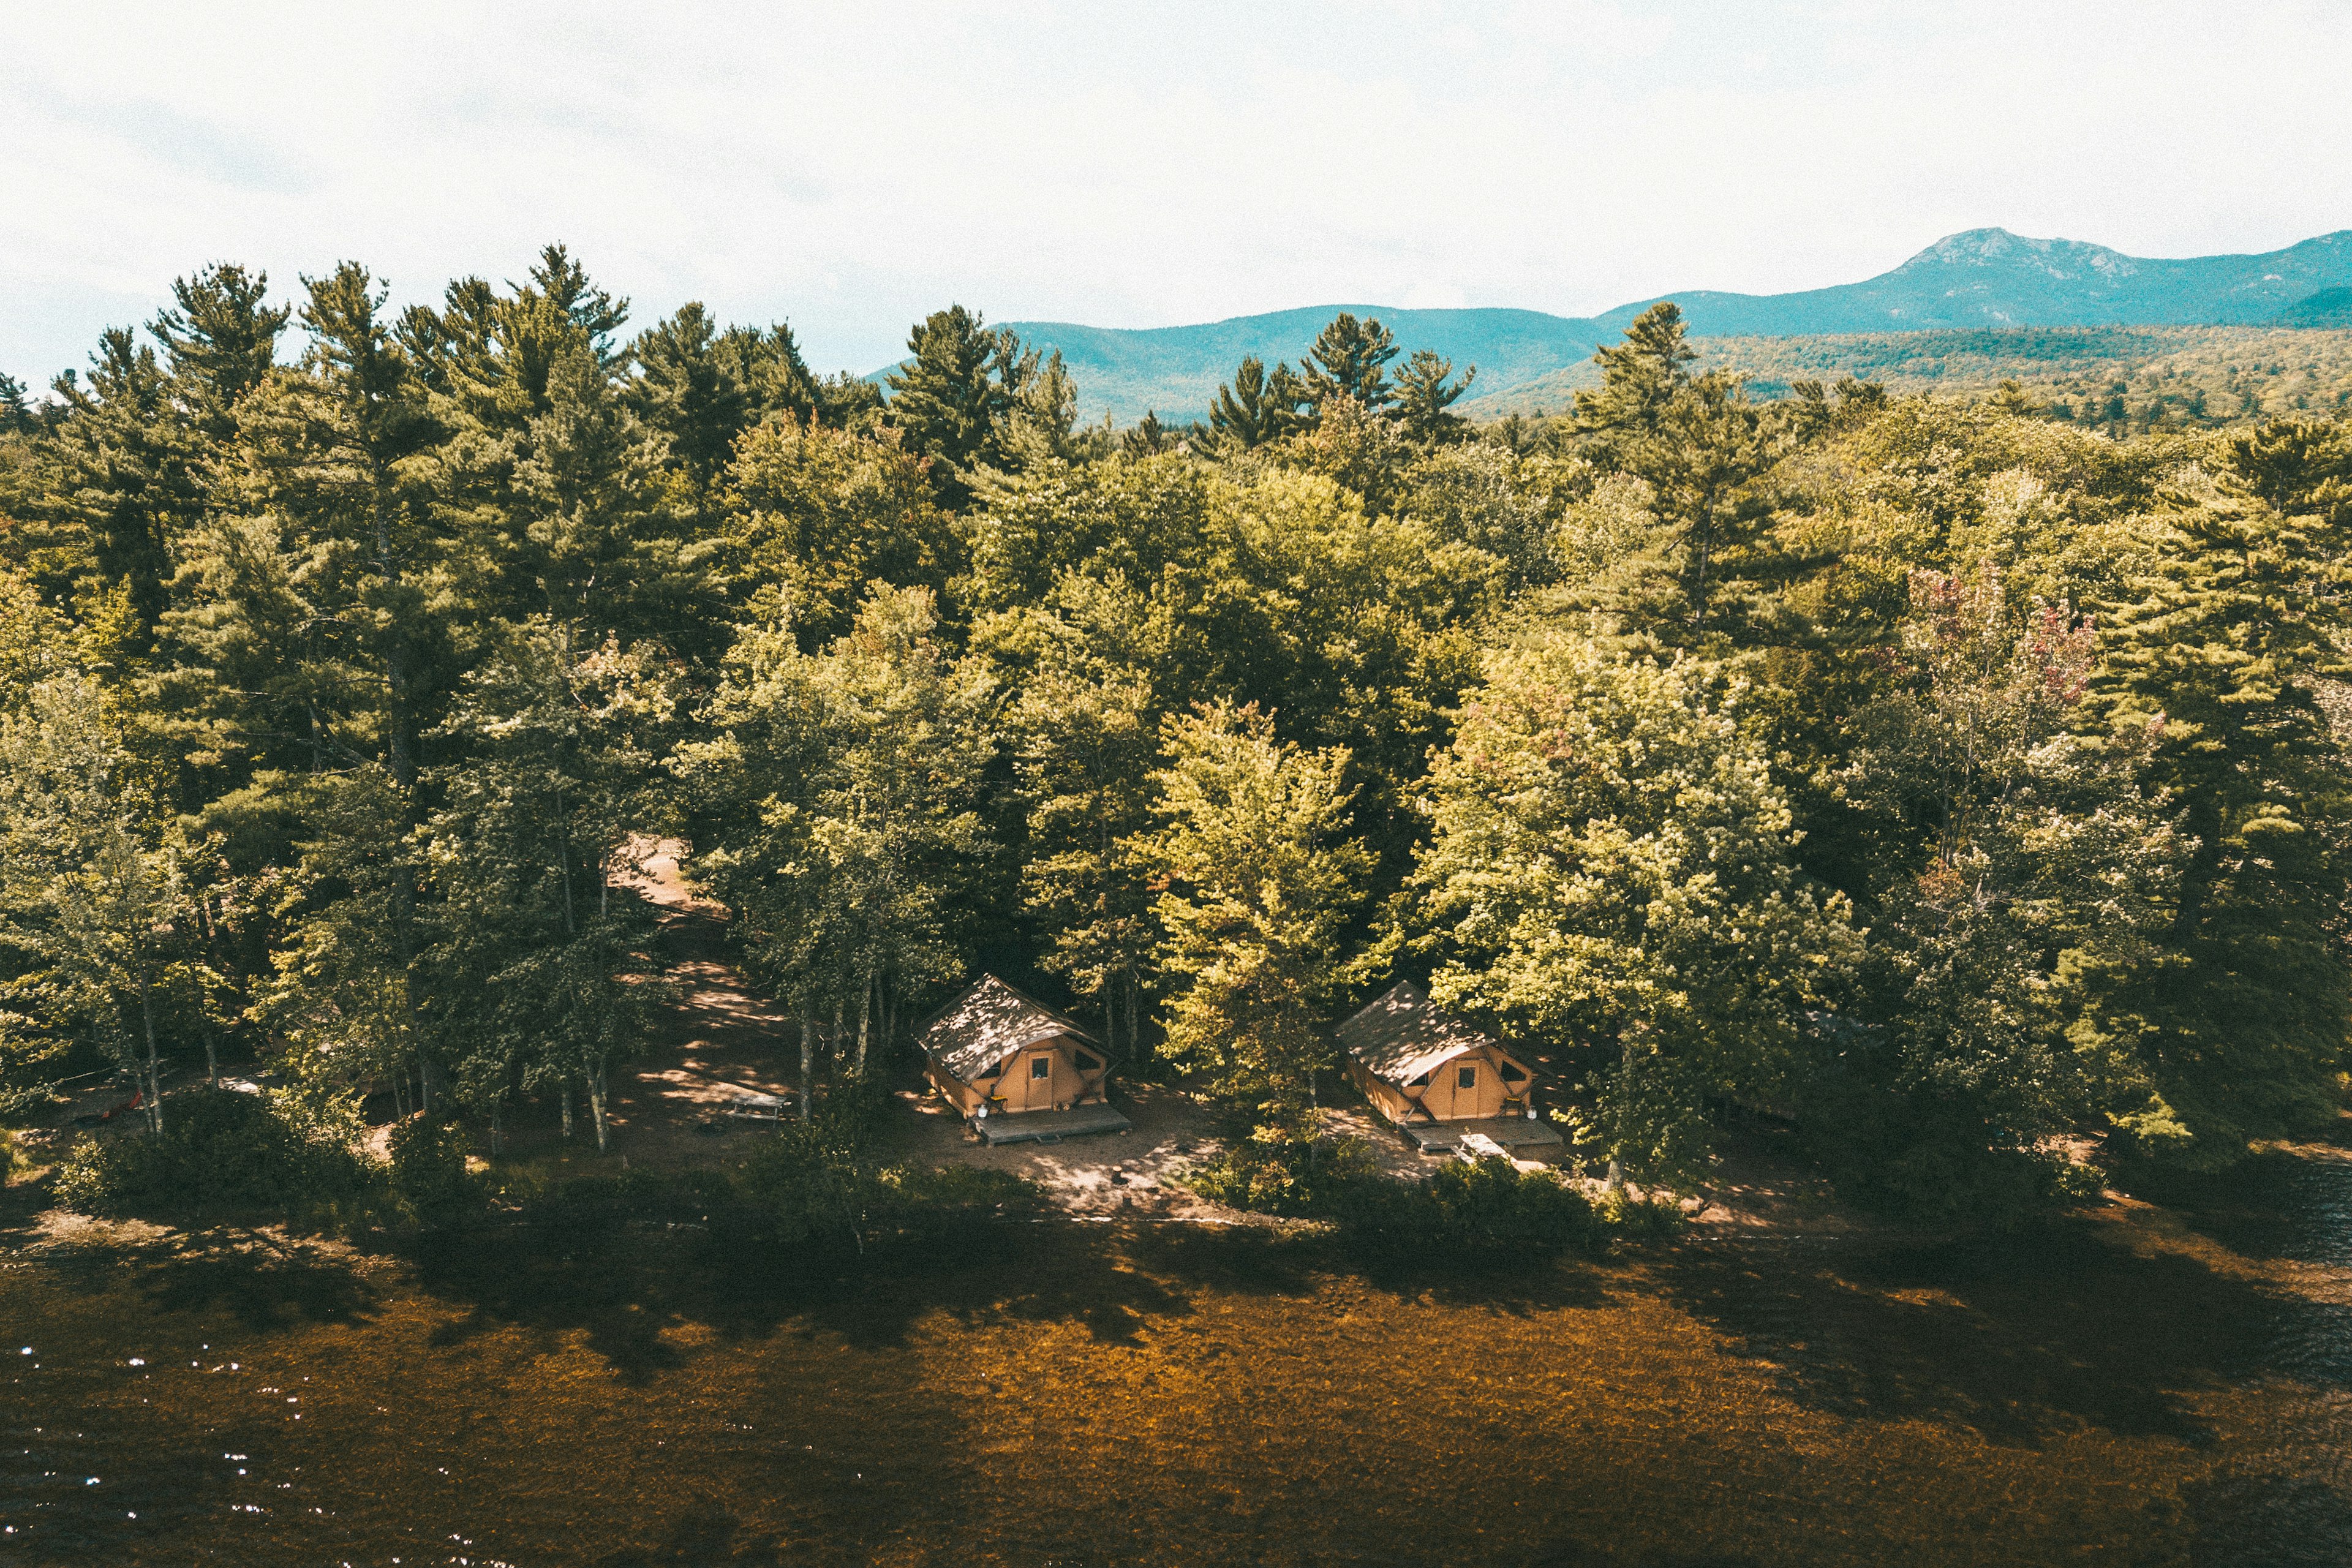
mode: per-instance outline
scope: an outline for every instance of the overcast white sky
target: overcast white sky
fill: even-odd
[[[1577,315],[1673,288],[1788,290],[1872,276],[1948,232],[1990,224],[2159,256],[2263,250],[2352,225],[2352,4],[2313,3],[1714,3],[998,4],[263,5],[1,1],[0,366],[36,384],[83,358],[100,326],[152,316],[174,277],[216,258],[266,267],[281,291],[344,256],[367,261],[405,299],[432,297],[452,274],[519,277],[541,242],[561,237],[646,321],[693,298],[730,320],[791,320],[817,368],[868,370],[895,357],[909,321],[954,299],[1006,318],[1150,327],[1327,301],[1523,306]]]

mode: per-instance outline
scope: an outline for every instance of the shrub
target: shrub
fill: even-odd
[[[1260,1127],[1217,1159],[1194,1167],[1181,1180],[1204,1198],[1247,1211],[1332,1221],[1351,1240],[1376,1247],[1454,1254],[1513,1251],[1546,1255],[1571,1247],[1599,1248],[1614,1234],[1631,1234],[1647,1224],[1646,1205],[1616,1205],[1602,1213],[1555,1171],[1522,1169],[1508,1159],[1489,1156],[1475,1162],[1447,1161],[1421,1181],[1399,1180],[1382,1173],[1362,1139],[1318,1139],[1310,1124]]]
[[[467,1138],[457,1124],[417,1116],[395,1127],[390,1138],[390,1184],[393,1195],[415,1219],[427,1224],[448,1223],[482,1207],[485,1196],[482,1186],[468,1173],[467,1166]]]
[[[1507,1159],[1491,1156],[1473,1162],[1450,1160],[1420,1182],[1398,1182],[1376,1176],[1349,1184],[1332,1205],[1332,1217],[1358,1238],[1380,1246],[1454,1254],[1511,1251],[1547,1255],[1574,1247],[1597,1248],[1608,1229],[1585,1196],[1551,1170],[1523,1170]]]
[[[1008,1173],[876,1164],[845,1147],[841,1124],[829,1124],[823,1110],[814,1124],[786,1126],[772,1145],[751,1161],[742,1176],[743,1218],[758,1240],[800,1251],[866,1253],[879,1247],[940,1237],[981,1218],[1034,1208],[1039,1198],[1034,1185]]]
[[[372,1180],[368,1163],[346,1146],[297,1124],[271,1097],[206,1088],[174,1094],[162,1137],[133,1134],[79,1139],[60,1166],[56,1191],[60,1203],[85,1212],[110,1215],[263,1209],[284,1215],[315,1202],[331,1202],[362,1192]]]
[[[1312,1127],[1261,1126],[1218,1158],[1193,1167],[1181,1178],[1183,1184],[1206,1199],[1244,1211],[1297,1216],[1325,1216],[1356,1186],[1382,1180],[1363,1140],[1353,1137],[1325,1139],[1315,1136]]]

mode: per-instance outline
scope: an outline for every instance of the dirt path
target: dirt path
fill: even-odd
[[[723,1112],[742,1090],[792,1097],[797,1089],[797,1025],[726,959],[723,908],[695,895],[682,879],[674,844],[647,844],[635,874],[620,879],[663,913],[663,950],[678,956],[666,972],[681,994],[665,1012],[652,1051],[615,1089],[611,1118],[614,1149],[631,1158],[667,1164],[709,1163],[737,1157],[766,1131],[762,1123],[727,1118]],[[948,1106],[923,1088],[910,1066],[902,1063],[896,1096],[904,1111],[890,1130],[884,1152],[891,1159],[1006,1170],[1033,1180],[1062,1205],[1077,1214],[1209,1218],[1224,1213],[1169,1182],[1175,1166],[1215,1152],[1212,1119],[1201,1105],[1173,1089],[1122,1084],[1115,1096],[1135,1126],[1127,1133],[1092,1136],[1057,1144],[984,1145],[972,1137]],[[550,1142],[543,1128],[518,1146]]]
[[[768,1129],[724,1113],[742,1091],[793,1097],[798,1069],[796,1024],[729,961],[723,907],[692,893],[681,875],[675,844],[646,842],[633,874],[620,879],[663,914],[662,949],[675,957],[666,973],[680,994],[664,1012],[651,1051],[615,1087],[611,1112],[613,1150],[625,1159],[670,1166],[739,1160]],[[1063,1208],[1083,1217],[1232,1219],[1244,1217],[1198,1198],[1171,1180],[1183,1166],[1221,1152],[1213,1115],[1176,1088],[1122,1081],[1113,1097],[1133,1123],[1131,1131],[1048,1144],[985,1145],[920,1079],[911,1063],[899,1063],[894,1085],[902,1114],[893,1120],[883,1152],[891,1160],[1003,1170],[1034,1181]],[[1768,1137],[1733,1138],[1702,1200],[1687,1204],[1696,1236],[1826,1236],[1883,1229],[1835,1201],[1823,1182],[1781,1154]],[[1382,1170],[1403,1180],[1425,1174],[1434,1164],[1360,1102],[1327,1108],[1330,1131],[1361,1137]],[[565,1160],[593,1156],[593,1143],[579,1136],[566,1148],[543,1112],[513,1139],[517,1149]]]

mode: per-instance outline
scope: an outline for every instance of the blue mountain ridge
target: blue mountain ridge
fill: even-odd
[[[2342,326],[2352,303],[2352,229],[2330,233],[2272,253],[2165,259],[2137,258],[2086,242],[2021,237],[1997,227],[1970,230],[1941,239],[1886,273],[1860,282],[1775,295],[1696,290],[1654,296],[1584,319],[1516,309],[1407,310],[1371,304],[1330,304],[1162,329],[1115,329],[1052,321],[1007,321],[1033,348],[1061,352],[1080,392],[1082,416],[1131,424],[1150,409],[1171,424],[1204,417],[1215,393],[1244,355],[1297,364],[1322,326],[1342,310],[1380,318],[1407,352],[1425,347],[1478,372],[1472,400],[1503,393],[1582,363],[1653,303],[1670,298],[1682,308],[1693,336],[1793,336],[2014,327],[2247,325]]]

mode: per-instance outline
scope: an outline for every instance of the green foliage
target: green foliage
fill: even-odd
[[[2317,700],[2320,681],[2347,674],[2342,638],[2343,448],[2340,436],[2305,464],[2266,464],[2274,444],[2237,443],[2231,455],[2278,500],[2274,507],[2234,476],[2189,475],[2153,519],[2148,551],[2114,618],[2114,650],[2094,685],[2098,703],[2117,731],[2148,748],[2147,774],[2178,807],[2181,830],[2194,840],[2168,907],[2170,942],[2147,963],[2084,976],[2107,1006],[2078,1037],[2116,1076],[2115,1121],[2144,1147],[2203,1165],[2239,1159],[2249,1143],[2319,1121],[2336,1109],[2352,991],[2340,939],[2351,869],[2337,826],[2352,804],[2342,747]]]
[[[1035,353],[1024,353],[1018,337],[1006,329],[988,330],[982,316],[957,305],[933,314],[914,328],[907,342],[910,359],[889,376],[888,420],[904,434],[908,449],[929,459],[929,477],[944,502],[958,506],[969,500],[979,470],[1016,467],[1018,456],[1068,437],[1076,410],[1058,358],[1042,367]],[[1015,426],[1026,426],[1027,442],[1016,438]]]
[[[1971,581],[1916,573],[1904,646],[1916,677],[1853,714],[1840,791],[1893,841],[1916,846],[1874,900],[1874,977],[1885,998],[1892,1058],[1874,1066],[1905,1105],[1906,1149],[1888,1167],[1896,1185],[1960,1194],[1980,1184],[1964,1170],[1973,1157],[2037,1170],[2041,1142],[2083,1121],[2106,1065],[2070,1045],[2101,1030],[2101,1001],[2084,975],[2132,973],[2156,962],[2185,851],[2159,796],[2142,790],[2133,747],[2093,742],[2071,733],[2097,655],[2095,631],[2063,602],[2017,613],[1990,564]],[[1996,1189],[2015,1186],[2020,1176],[1987,1176]]]
[[[1375,319],[1360,320],[1343,310],[1322,331],[1305,358],[1301,385],[1307,402],[1319,412],[1331,403],[1344,398],[1375,413],[1385,409],[1394,396],[1384,368],[1400,352],[1392,333]]]
[[[1151,773],[1159,759],[1148,606],[1119,575],[1102,582],[1070,573],[1057,583],[1051,605],[999,617],[975,637],[1003,661],[1027,666],[1016,677],[1019,694],[1003,716],[1027,818],[1027,853],[1022,874],[1023,911],[1048,937],[1039,962],[1103,1009],[1105,1046],[1115,1055],[1139,1055],[1142,994],[1159,937],[1150,885],[1150,862],[1139,837],[1150,824]]]
[[[1745,689],[1686,656],[1666,665],[1559,627],[1489,656],[1486,681],[1466,703],[1453,745],[1436,759],[1429,783],[1433,830],[1413,878],[1424,948],[1438,959],[1432,995],[1500,1021],[1507,1033],[1572,1044],[1597,1095],[1595,1132],[1617,1170],[1667,1185],[1688,1178],[1706,1151],[1708,1100],[1728,1094],[1780,1097],[1799,1065],[1801,1013],[1837,994],[1863,950],[1842,898],[1806,887],[1794,864],[1791,815],[1755,729],[1741,714]]]
[[[846,631],[868,584],[878,579],[904,586],[943,585],[961,551],[924,477],[922,464],[891,438],[856,436],[792,417],[769,421],[744,436],[735,447],[722,501],[729,584],[754,617],[790,618],[803,638],[817,646]]]
[[[1231,383],[1220,387],[1210,413],[1211,428],[1221,444],[1229,449],[1245,451],[1294,434],[1302,425],[1300,407],[1308,400],[1305,385],[1286,363],[1278,363],[1270,373],[1256,357],[1244,355]]]
[[[1421,1183],[1380,1180],[1354,1184],[1332,1205],[1340,1226],[1375,1247],[1420,1255],[1454,1256],[1501,1253],[1542,1256],[1573,1248],[1599,1250],[1607,1235],[1592,1203],[1551,1170],[1523,1170],[1507,1159],[1490,1156],[1472,1162],[1447,1160]]]
[[[1333,1222],[1351,1243],[1379,1252],[1451,1258],[1501,1255],[1548,1257],[1568,1249],[1601,1250],[1612,1235],[1654,1229],[1651,1208],[1612,1194],[1604,1213],[1555,1170],[1521,1168],[1508,1159],[1447,1160],[1422,1179],[1398,1179],[1382,1172],[1360,1139],[1318,1137],[1311,1118],[1260,1127],[1214,1159],[1189,1169],[1183,1184],[1209,1200],[1247,1211]]]
[[[1391,1185],[1360,1139],[1322,1137],[1315,1116],[1308,1114],[1256,1127],[1215,1158],[1193,1165],[1183,1173],[1183,1184],[1206,1199],[1244,1211],[1299,1217],[1328,1217],[1356,1198],[1357,1189],[1372,1184]]]
[[[79,1139],[58,1170],[55,1191],[58,1203],[94,1215],[176,1216],[257,1212],[282,1215],[311,1205],[361,1194],[374,1178],[370,1166],[340,1138],[300,1124],[283,1103],[261,1095],[199,1089],[174,1095],[172,1118],[159,1135]]]
[[[1275,740],[1271,719],[1255,708],[1222,704],[1168,718],[1162,731],[1168,766],[1157,776],[1162,825],[1145,850],[1164,887],[1156,912],[1165,933],[1160,967],[1183,982],[1167,1009],[1164,1053],[1187,1070],[1199,1073],[1219,1100],[1288,1120],[1311,1101],[1316,1077],[1333,1064],[1331,1046],[1318,1021],[1323,1006],[1349,983],[1339,942],[1370,863],[1364,847],[1342,837],[1349,793],[1340,782],[1349,759],[1344,752],[1301,752]]]
[[[745,916],[740,937],[762,973],[800,1013],[804,1071],[818,1016],[830,1009],[836,1053],[845,1026],[855,1026],[846,1070],[862,1075],[876,1038],[886,1059],[908,1005],[961,973],[993,848],[978,806],[983,774],[993,756],[993,685],[979,659],[947,655],[928,592],[877,585],[850,632],[821,654],[801,654],[787,626],[748,632],[730,659],[728,682],[713,698],[710,716],[727,728],[721,738],[683,748],[678,762],[725,832],[723,846],[701,861],[700,874]]]
[[[864,1254],[882,1247],[942,1241],[995,1219],[1024,1216],[1038,1206],[1041,1196],[1032,1184],[1008,1172],[879,1163],[872,1153],[886,1123],[890,1096],[877,1082],[854,1077],[834,1086],[810,1121],[785,1125],[744,1169],[739,1195],[748,1210],[738,1218],[760,1242],[793,1255]]]
[[[1453,380],[1453,362],[1425,349],[1416,351],[1395,378],[1393,395],[1396,415],[1410,437],[1423,443],[1439,443],[1460,438],[1468,429],[1467,422],[1450,409],[1467,392],[1476,374],[1475,366],[1467,367],[1459,381]]]
[[[483,1194],[481,1184],[469,1173],[467,1163],[469,1140],[460,1125],[419,1114],[396,1125],[390,1139],[389,1188],[394,1198],[419,1222],[435,1225],[452,1223],[480,1208]]]
[[[1291,321],[1288,349],[1258,338],[1201,426],[1079,426],[1073,368],[958,307],[919,323],[890,389],[811,375],[787,330],[726,326],[690,305],[627,341],[628,307],[552,246],[513,284],[467,278],[397,315],[368,269],[345,262],[273,303],[261,275],[225,263],[183,279],[147,330],[106,333],[90,369],[40,408],[0,391],[0,1105],[114,1059],[155,1088],[169,1067],[267,1057],[306,1147],[353,1141],[355,1092],[389,1084],[402,1113],[504,1122],[525,1095],[600,1106],[608,1069],[650,1041],[665,990],[632,863],[670,839],[794,1020],[812,1116],[761,1157],[761,1193],[638,1177],[548,1202],[547,1214],[752,1215],[794,1246],[856,1248],[1009,1200],[964,1178],[879,1164],[871,1088],[917,1016],[982,965],[1068,990],[1132,1056],[1160,1046],[1258,1135],[1200,1179],[1253,1206],[1330,1213],[1361,1161],[1307,1131],[1334,1015],[1410,942],[1438,993],[1561,1070],[1564,1109],[1646,1186],[1697,1181],[1726,1106],[1784,1112],[1849,1190],[1948,1220],[2074,1202],[2088,1176],[2052,1150],[2210,1166],[2338,1102],[2352,996],[2345,588],[2352,442],[2332,418],[2207,433],[2280,395],[2326,402],[2332,335],[2001,334],[1881,342],[1882,360],[1691,341],[1673,306],[1648,309],[1580,375],[1576,417],[1465,427],[1466,374],[1372,321]],[[1467,1170],[1399,1202],[1397,1226],[1491,1249],[1568,1222],[1541,1189]],[[1984,399],[1904,396],[1915,356]],[[1594,1225],[1649,1224],[1612,1197]]]

